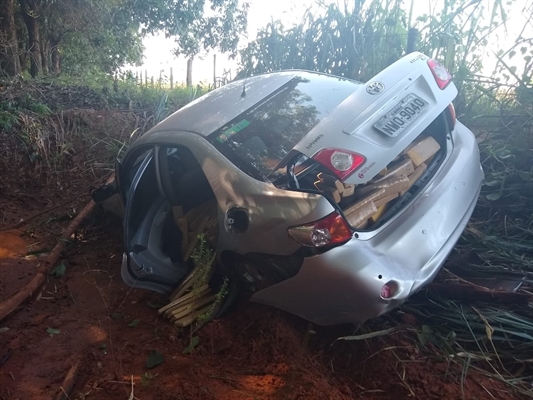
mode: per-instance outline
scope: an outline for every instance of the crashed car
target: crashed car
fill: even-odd
[[[483,177],[476,141],[471,131],[457,121],[452,103],[458,92],[447,70],[434,60],[420,53],[408,54],[366,83],[309,71],[291,70],[256,76],[228,84],[205,95],[171,115],[133,143],[117,168],[117,185],[124,207],[125,251],[121,273],[126,284],[169,295],[193,268],[190,261],[191,243],[200,232],[206,236],[227,276],[238,279],[254,292],[250,300],[274,306],[321,325],[361,321],[384,314],[403,302],[433,280],[463,231],[475,207]]]

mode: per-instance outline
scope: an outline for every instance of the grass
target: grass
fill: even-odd
[[[7,165],[25,163],[48,177],[54,175],[58,172],[76,167],[84,170],[93,169],[95,165],[110,165],[124,154],[130,142],[186,104],[207,92],[208,88],[179,86],[172,89],[164,86],[142,86],[137,84],[130,78],[125,77],[116,81],[107,75],[84,77],[82,86],[75,78],[62,76],[58,78],[15,82],[0,82],[0,87],[5,83],[4,89],[0,93],[0,131],[13,138],[25,160],[7,148],[2,150],[2,160]],[[90,115],[94,111],[105,109],[117,113],[114,118],[116,127],[109,123],[109,130],[119,129],[121,131],[94,133],[102,123]],[[87,148],[92,153],[85,159],[94,161],[93,165],[75,165],[74,159],[80,151],[87,152]],[[134,126],[128,133],[121,132],[130,125]],[[62,109],[75,109],[65,114]]]
[[[471,126],[478,134],[482,162],[486,176],[479,201],[472,218],[448,263],[436,283],[404,305],[400,311],[416,316],[418,322],[416,340],[421,350],[435,353],[442,357],[462,365],[466,374],[472,368],[505,382],[518,392],[533,399],[531,381],[533,373],[533,168],[531,162],[533,151],[532,129],[533,125],[527,108],[523,109],[517,107],[512,111],[520,125],[510,128],[506,125],[508,113],[503,118],[487,119],[484,124]],[[505,284],[509,287],[505,293],[492,291],[489,296],[484,296],[482,283]],[[446,292],[431,289],[442,284],[446,288]],[[529,123],[522,123],[529,118]],[[459,291],[452,290],[455,286]]]
[[[427,356],[458,364],[463,370],[462,383],[471,371],[476,371],[505,383],[516,392],[533,399],[533,248],[533,104],[524,100],[516,90],[499,91],[493,88],[483,91],[463,119],[476,134],[486,177],[476,209],[453,253],[434,283],[413,297],[397,311],[378,320],[367,323],[351,336],[339,339],[352,340],[363,340],[376,337],[384,343],[384,348],[394,348],[395,339],[388,335],[400,334]],[[491,290],[483,285],[496,287]]]

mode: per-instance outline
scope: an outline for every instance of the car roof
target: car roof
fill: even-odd
[[[177,111],[150,130],[147,134],[157,131],[181,130],[194,132],[206,136],[227,123],[275,91],[295,77],[300,75],[302,71],[293,70],[278,72],[251,77],[230,83],[206,94]]]

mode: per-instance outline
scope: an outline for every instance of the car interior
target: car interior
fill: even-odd
[[[179,146],[156,146],[132,156],[122,170],[126,172],[126,192],[125,235],[126,247],[133,262],[131,268],[137,271],[135,275],[142,279],[144,269],[146,280],[156,280],[155,284],[168,286],[170,282],[178,283],[192,267],[184,253],[185,249],[181,245],[184,235],[177,224],[177,217],[181,217],[190,211],[213,200],[215,196],[207,179],[200,165],[189,149]],[[181,214],[176,216],[176,210]]]

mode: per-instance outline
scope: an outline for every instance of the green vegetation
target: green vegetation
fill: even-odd
[[[533,330],[532,284],[533,278],[533,36],[529,19],[508,49],[497,49],[498,32],[507,25],[508,11],[521,5],[528,16],[533,9],[533,2],[474,1],[468,2],[444,0],[429,14],[413,18],[414,1],[373,0],[355,2],[355,6],[328,4],[306,13],[299,24],[288,28],[275,20],[260,31],[256,39],[240,52],[241,77],[280,69],[297,68],[314,70],[366,81],[410,50],[417,50],[436,58],[452,72],[459,94],[454,103],[459,116],[477,135],[486,178],[477,208],[455,251],[434,285],[416,296],[398,311],[382,319],[364,324],[351,336],[340,338],[346,340],[383,340],[386,348],[395,348],[388,342],[388,335],[400,332],[422,351],[432,356],[443,357],[462,366],[465,376],[470,369],[477,369],[507,383],[523,394],[533,397],[529,383],[532,370]],[[488,77],[482,65],[488,54],[497,60],[494,70]]]
[[[143,55],[142,38],[149,34],[160,32],[175,39],[176,45],[175,53],[191,58],[207,49],[218,49],[223,52],[235,51],[241,33],[246,29],[247,17],[247,3],[240,4],[237,0],[182,1],[178,0],[156,0],[147,2],[143,0],[72,0],[68,1],[46,0],[0,0],[0,75],[11,77],[28,72],[34,77],[65,74],[73,77],[82,78],[88,74],[99,73],[113,74],[126,64],[140,64]]]
[[[198,235],[198,244],[191,256],[194,262],[195,268],[198,268],[198,276],[193,285],[192,290],[197,297],[201,287],[209,283],[213,275],[215,266],[214,261],[216,255],[214,251],[207,243],[203,234]],[[210,305],[209,309],[200,315],[196,319],[197,324],[193,331],[195,331],[208,322],[215,316],[228,292],[228,280],[225,276],[216,294],[215,300]]]
[[[289,28],[274,20],[260,31],[255,39],[240,51],[240,77],[281,69],[304,68],[366,81],[413,48],[438,59],[451,71],[460,93],[455,102],[460,120],[476,132],[486,178],[477,208],[456,249],[436,283],[413,298],[396,313],[365,324],[344,340],[389,340],[387,335],[401,333],[423,352],[461,364],[466,375],[473,367],[508,383],[517,390],[533,398],[531,386],[533,339],[533,162],[533,35],[529,19],[506,49],[497,47],[498,34],[508,26],[508,13],[514,8],[523,8],[523,15],[532,15],[533,1],[509,0],[443,0],[430,13],[414,18],[413,10],[419,0],[366,0],[327,5],[323,2],[303,16],[301,22]],[[236,0],[209,1],[214,8],[214,19],[203,14],[203,2],[189,2],[190,9],[180,9],[182,1],[98,0],[90,1],[0,0],[0,77],[19,77],[0,88],[0,133],[15,137],[25,160],[50,172],[72,167],[75,152],[86,151],[86,171],[98,162],[111,171],[113,159],[123,153],[129,142],[175,110],[206,92],[209,88],[179,87],[170,89],[162,82],[140,85],[132,74],[118,72],[123,65],[142,61],[141,37],[159,31],[176,38],[177,54],[193,57],[204,49],[213,48],[233,52],[246,23],[246,6],[239,9]],[[202,238],[192,257],[203,271],[195,290],[210,279],[212,254]],[[114,132],[96,132],[87,128],[96,126],[93,110],[112,110],[115,114],[104,116]],[[197,328],[210,318],[227,293],[227,282],[222,283],[212,310],[199,317]],[[492,72],[482,67],[489,55],[497,61]],[[0,158],[15,157],[13,147],[4,146]],[[189,353],[199,343],[191,330]],[[69,108],[84,109],[68,115],[61,110]],[[482,285],[512,288],[490,291]],[[81,15],[92,15],[96,18],[86,22]],[[35,47],[37,32],[43,47]]]

